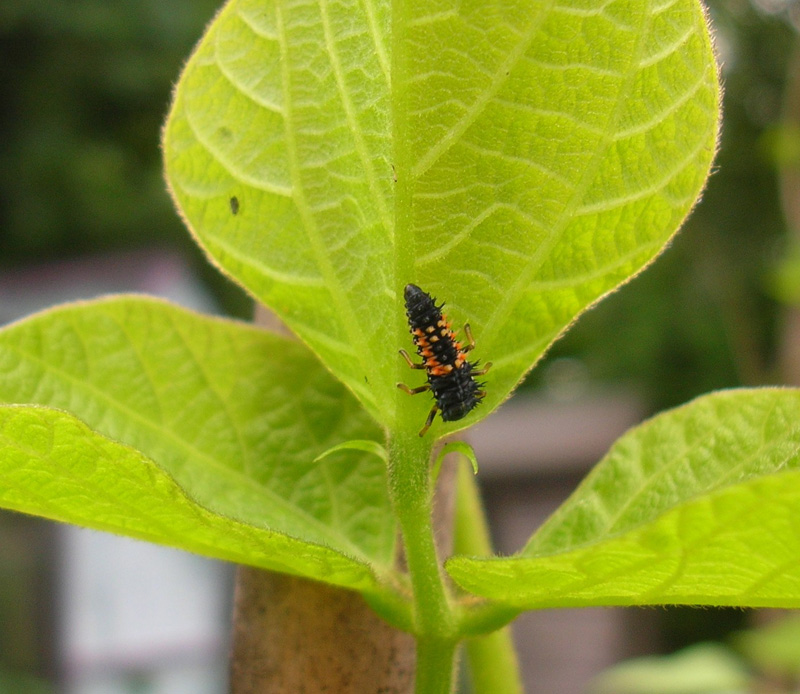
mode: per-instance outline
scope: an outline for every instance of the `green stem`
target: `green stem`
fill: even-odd
[[[467,662],[475,694],[522,694],[523,688],[510,628],[507,626],[488,635],[469,639],[466,643]],[[493,553],[485,516],[471,465],[462,461],[459,466],[457,482],[457,495],[454,542],[454,553],[475,556],[485,556]],[[467,622],[470,615],[465,615]],[[499,610],[499,615],[505,611]]]
[[[509,626],[485,636],[466,640],[466,656],[473,694],[523,694],[523,687]]]
[[[456,621],[436,549],[432,524],[432,492],[430,474],[432,434],[425,439],[418,436],[420,407],[403,400],[407,395],[397,390],[397,428],[389,443],[389,486],[394,510],[400,526],[414,601],[414,633],[417,641],[416,694],[450,694],[452,690],[455,656],[457,644]],[[392,0],[392,81],[393,163],[396,177],[394,206],[395,214],[395,287],[400,298],[406,283],[416,281],[414,237],[412,226],[414,182],[411,177],[415,155],[409,117],[415,85],[412,77],[415,73],[410,64],[417,48],[409,39],[409,18],[415,15],[408,0]],[[409,339],[402,311],[397,311],[394,329],[398,346],[402,335]]]
[[[445,583],[435,544],[432,522],[432,493],[429,468],[430,444],[413,432],[407,430],[398,432],[389,444],[389,483],[395,512],[400,524],[408,569],[414,597],[414,631],[417,641],[417,657],[416,694],[448,694],[452,691],[455,654],[458,641],[455,615]]]
[[[451,639],[443,640],[437,639],[417,638],[415,694],[451,693],[453,689],[457,642]]]

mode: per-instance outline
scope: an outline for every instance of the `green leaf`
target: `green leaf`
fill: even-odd
[[[313,462],[319,461],[332,454],[344,450],[357,450],[367,452],[377,457],[385,463],[388,463],[388,453],[385,447],[376,441],[368,440],[351,440],[336,445],[317,456]]]
[[[302,541],[210,511],[195,501],[163,470],[136,450],[102,437],[70,414],[36,406],[1,405],[0,410],[0,472],[3,482],[0,492],[0,504],[6,508],[173,546],[217,558],[319,579],[338,585],[365,590],[375,589],[375,577],[368,565],[331,548]]]
[[[247,0],[226,3],[191,58],[178,86],[164,136],[168,180],[191,229],[214,260],[289,324],[380,418],[394,384],[386,353],[385,332],[374,328],[393,324],[397,306],[392,297],[393,190],[389,112],[389,2],[282,3]],[[232,214],[229,202],[234,195],[240,204],[237,215]]]
[[[478,462],[472,446],[462,441],[450,441],[445,444],[438,453],[433,464],[431,476],[434,483],[438,478],[442,463],[445,457],[451,453],[456,453],[460,455],[471,464],[474,475],[478,475]]]
[[[362,564],[372,564],[384,571],[394,563],[395,530],[386,487],[385,466],[375,456],[351,451],[336,453],[317,463],[315,457],[339,442],[357,438],[380,439],[380,433],[346,389],[328,374],[301,344],[243,324],[203,317],[154,299],[124,297],[53,309],[0,331],[0,402],[37,404],[70,411],[98,433],[138,450],[138,456],[153,461],[192,501],[214,514],[262,529],[277,539],[274,562],[291,561],[282,552],[298,553],[296,540],[323,546]],[[24,510],[46,516],[50,499],[61,496],[60,483],[52,482],[44,495],[33,496]],[[79,508],[91,495],[91,489],[113,485],[113,478],[96,478],[74,502]],[[85,515],[70,520],[104,528],[105,520]],[[324,567],[308,567],[314,577],[326,580]],[[88,433],[76,437],[75,445],[92,446]],[[41,461],[45,479],[57,457]],[[226,556],[225,533],[219,534],[219,555]],[[165,524],[162,542],[176,544]],[[263,559],[249,561],[264,566]],[[135,455],[126,457],[133,466]]]
[[[185,67],[164,132],[165,161],[172,192],[191,229],[214,261],[284,319],[383,425],[418,428],[431,404],[426,398],[408,399],[393,386],[408,375],[395,350],[410,345],[402,304],[402,286],[413,281],[446,302],[456,326],[469,320],[478,343],[477,356],[496,365],[487,378],[487,404],[463,421],[440,427],[435,435],[452,432],[495,408],[575,316],[653,259],[685,217],[701,190],[715,149],[718,115],[717,73],[701,8],[695,0],[584,0],[562,4],[518,0],[443,2],[427,0],[327,1],[231,0],[217,17]],[[233,215],[231,197],[240,204]]]
[[[468,639],[465,644],[466,667],[470,675],[471,690],[476,694],[523,694],[523,686],[510,625],[505,626],[485,635]],[[468,468],[466,464],[460,463],[457,472],[453,546],[455,553],[490,555],[492,550],[488,527],[475,476],[474,461],[470,460],[474,467]]]
[[[591,605],[696,604],[789,607],[800,605],[798,509],[800,505],[800,390],[761,389],[719,392],[658,416],[623,436],[563,506],[559,508],[517,556],[501,559],[453,558],[446,564],[450,575],[466,590],[518,608]]]

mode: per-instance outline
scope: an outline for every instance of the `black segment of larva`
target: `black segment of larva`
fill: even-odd
[[[414,284],[408,284],[404,289],[405,306],[410,329],[417,353],[423,360],[421,364],[413,362],[405,350],[400,351],[411,368],[426,370],[427,385],[412,389],[404,384],[397,385],[411,395],[429,390],[433,393],[435,403],[420,434],[424,435],[434,420],[436,413],[440,412],[443,421],[456,421],[462,419],[479,404],[486,394],[482,389],[484,384],[476,382],[475,376],[487,373],[491,363],[478,371],[478,362],[472,363],[466,359],[466,355],[474,346],[469,325],[465,325],[465,333],[469,343],[464,347],[457,340],[449,322],[442,312],[444,304],[437,305],[435,299]]]

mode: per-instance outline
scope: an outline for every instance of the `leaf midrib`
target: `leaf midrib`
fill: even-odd
[[[542,562],[550,560],[569,559],[571,554],[591,551],[602,551],[603,546],[623,539],[628,535],[644,528],[665,515],[676,511],[681,507],[703,500],[704,496],[693,496],[681,504],[671,507],[648,522],[635,525],[622,532],[557,551],[533,556],[522,556],[518,558],[484,558],[476,559],[466,558],[469,562],[482,561],[488,564],[495,563],[508,565],[517,576],[528,567],[533,567]],[[647,554],[623,564],[599,577],[574,578],[569,584],[556,591],[549,587],[546,598],[549,600],[559,596],[572,595],[630,574],[652,563],[654,556]],[[697,548],[720,530],[718,525],[706,534],[698,537],[690,544],[681,546],[679,563],[669,576],[659,581],[656,586],[641,594],[634,604],[653,604],[652,597],[664,592],[669,585],[674,585],[680,576],[687,552],[697,553]],[[781,568],[798,564],[800,560],[795,558],[785,561],[765,575],[760,577],[744,591],[740,591],[735,595],[746,596],[754,592],[755,588],[781,572]],[[752,477],[732,485],[728,485],[710,490],[709,495],[721,494],[737,487],[757,483],[760,478]],[[745,510],[745,514],[761,508],[759,502],[751,503]],[[780,475],[782,471],[776,470],[770,476]],[[794,469],[789,471],[796,474],[800,471]]]
[[[411,171],[411,175],[414,180],[418,180],[450,149],[458,142],[463,134],[474,122],[478,116],[506,82],[513,68],[522,58],[530,46],[542,23],[555,3],[555,0],[548,0],[547,4],[537,8],[539,13],[531,21],[528,28],[528,34],[518,41],[513,50],[508,53],[504,61],[498,66],[488,87],[482,91],[455,125],[449,128],[447,135],[439,139],[436,144],[421,156]]]
[[[354,139],[357,153],[362,163],[370,192],[379,210],[379,214],[389,243],[393,242],[393,228],[392,217],[378,183],[377,176],[373,163],[373,158],[369,156],[368,149],[351,100],[350,100],[336,46],[336,42],[331,29],[328,13],[328,0],[319,0],[319,5],[326,48],[332,68],[340,99],[351,133]]]
[[[290,89],[289,54],[284,18],[285,9],[282,4],[275,4],[279,48],[281,56],[281,85],[285,109],[284,120],[287,155],[292,183],[292,197],[299,213],[313,252],[326,284],[342,318],[339,322],[343,327],[347,335],[350,349],[364,341],[355,327],[359,324],[354,313],[352,304],[346,297],[318,231],[317,226],[304,193],[300,173],[302,167],[299,161],[292,123],[293,119],[293,102]],[[361,365],[368,373],[370,382],[380,382],[375,371],[378,360],[368,359]]]

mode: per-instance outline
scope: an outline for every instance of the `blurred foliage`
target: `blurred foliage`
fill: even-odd
[[[745,694],[753,692],[770,692],[774,694],[797,692],[800,685],[800,615],[793,613],[786,617],[756,628],[740,631],[731,635],[726,644],[714,643],[699,643],[667,656],[652,656],[632,659],[614,666],[596,677],[589,691],[593,694]]]
[[[49,684],[43,680],[24,674],[5,672],[0,669],[0,694],[52,694],[54,688]]]
[[[733,634],[730,640],[732,647],[755,669],[771,680],[783,682],[788,690],[797,691],[800,686],[800,614],[792,613],[790,616],[770,623],[763,627],[744,631]]]
[[[0,5],[0,177],[0,267],[114,249],[159,245],[179,248],[208,279],[214,276],[187,234],[165,190],[159,144],[160,131],[172,87],[181,66],[219,4],[218,0],[114,0],[15,0]],[[239,300],[222,281],[214,285],[238,307]]]
[[[617,665],[596,678],[589,690],[590,694],[746,694],[751,691],[751,678],[747,668],[736,656],[723,646],[711,643],[701,643],[670,656],[656,656],[637,658]]]

